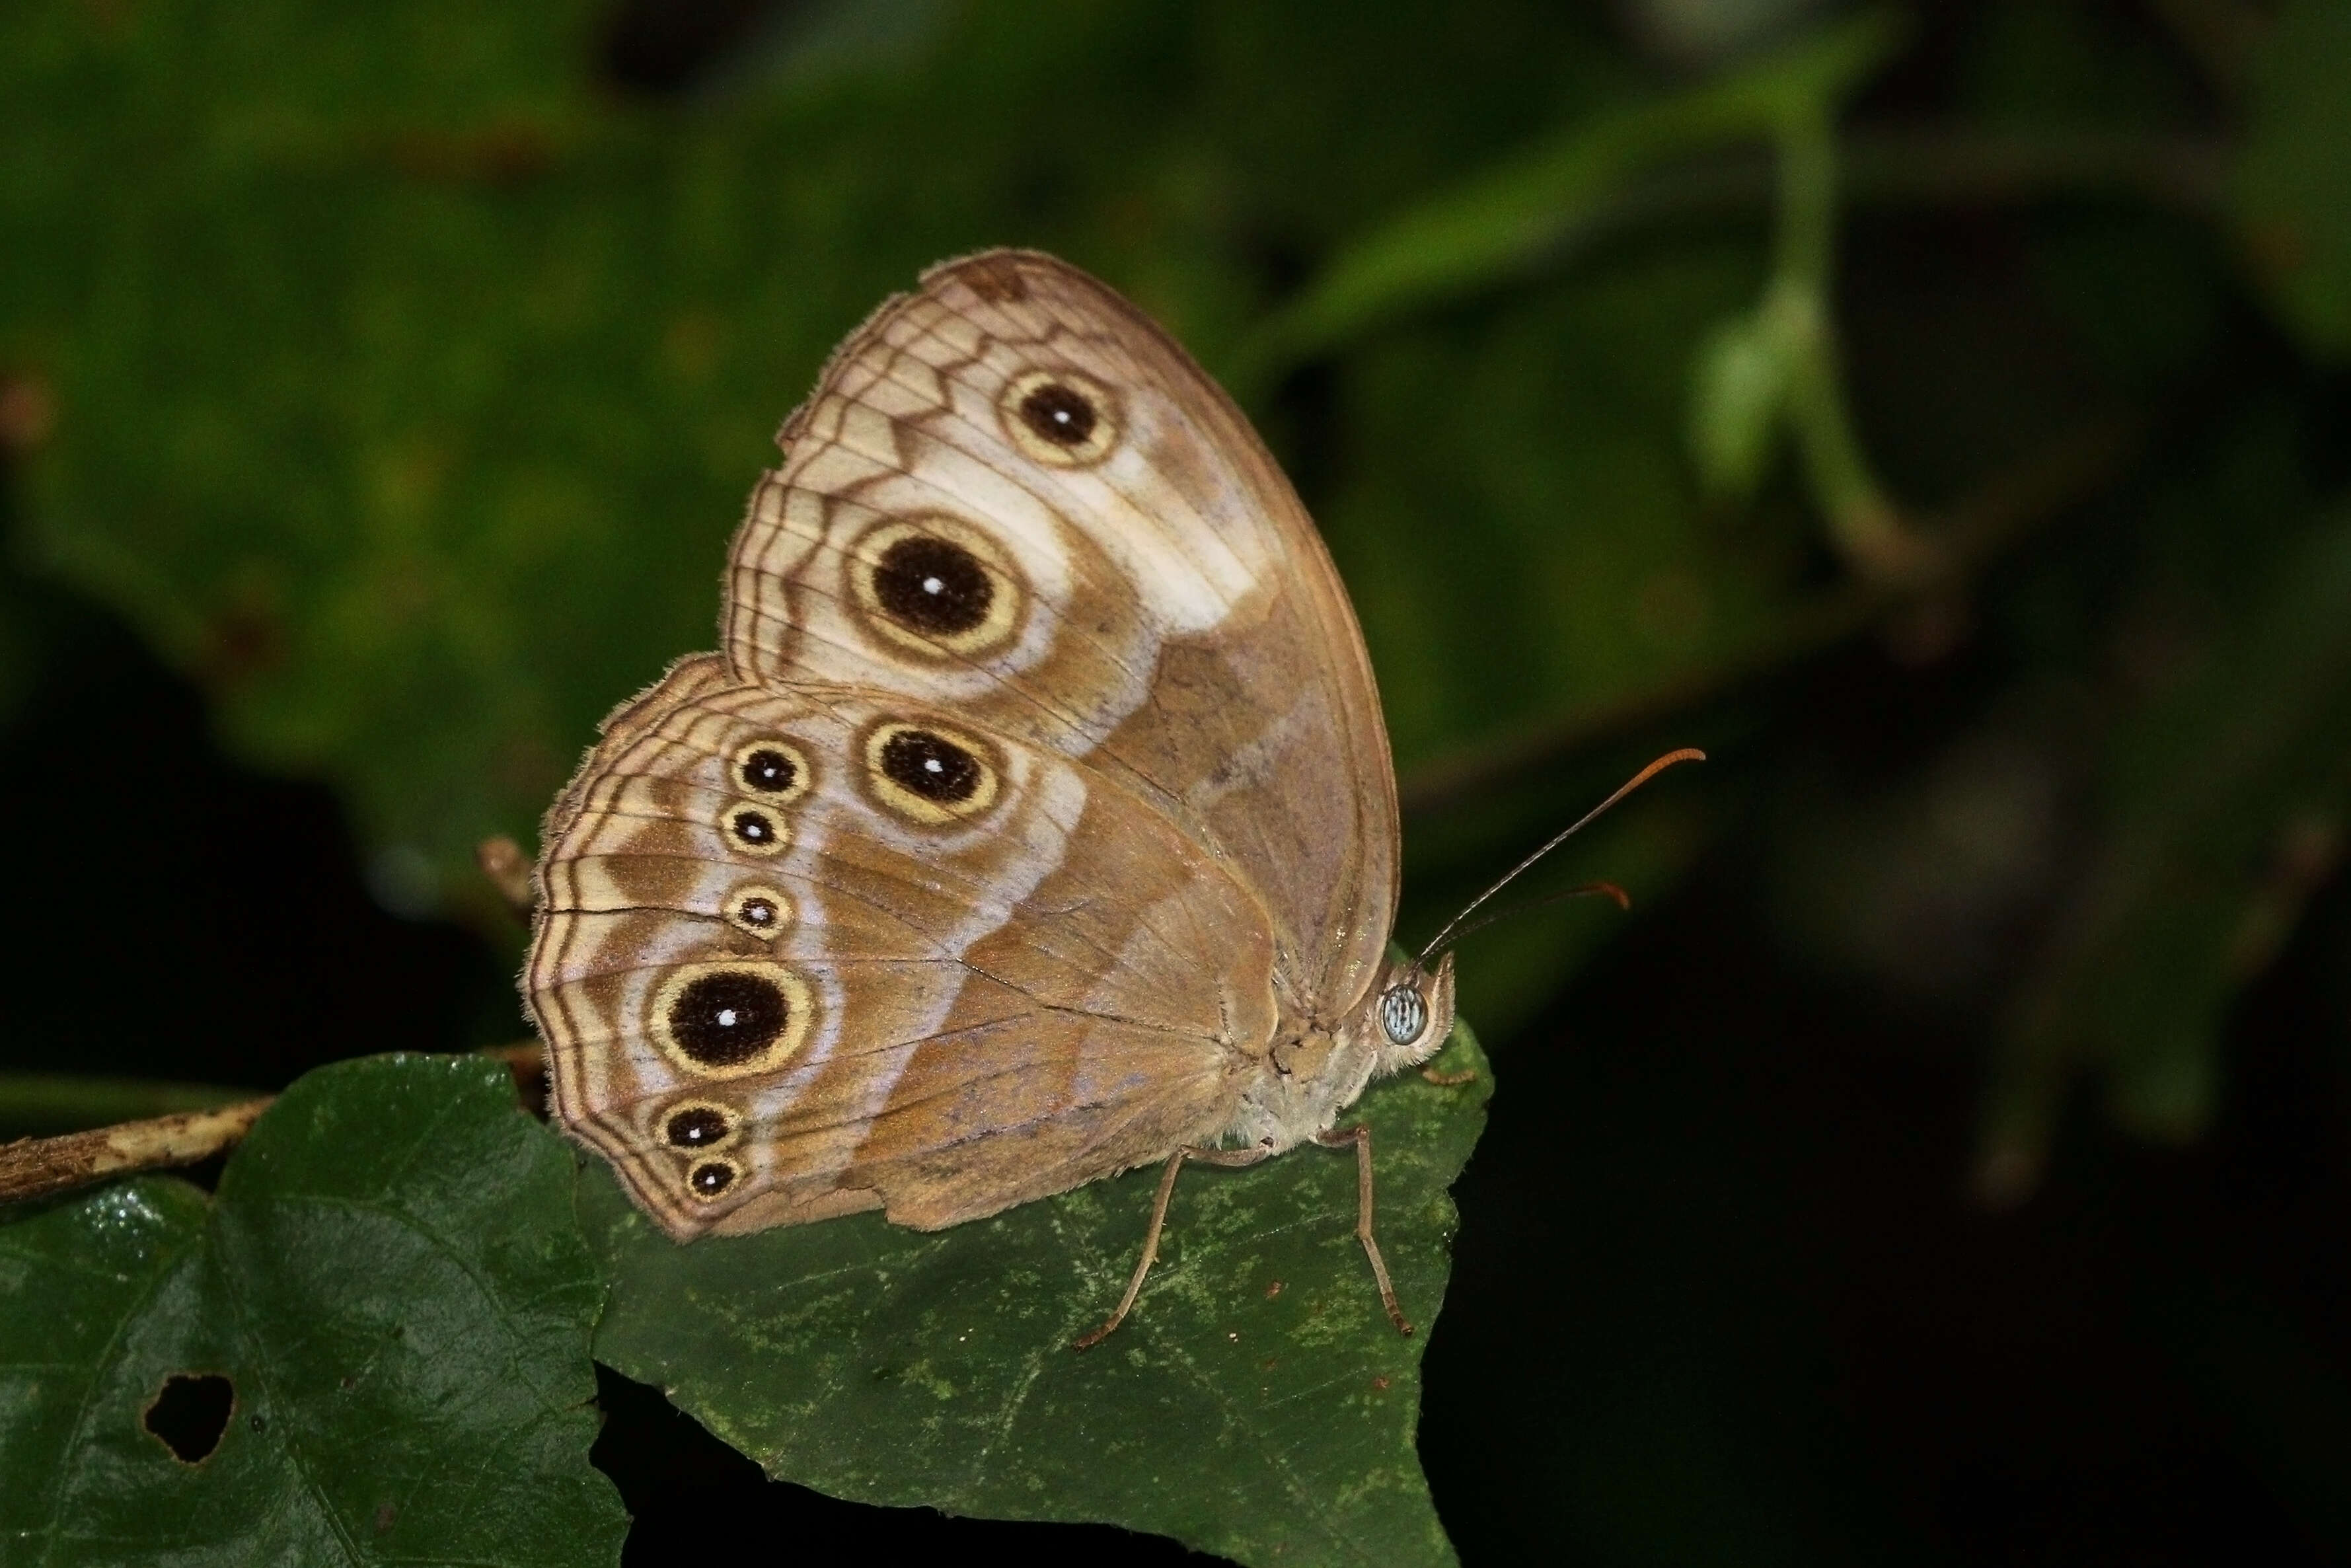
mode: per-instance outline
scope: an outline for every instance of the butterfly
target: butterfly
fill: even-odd
[[[526,997],[548,1046],[553,1113],[674,1239],[742,1233],[871,1209],[925,1230],[964,1223],[1148,1163],[1165,1164],[1141,1263],[1101,1337],[1127,1314],[1153,1261],[1176,1173],[1186,1160],[1248,1165],[1313,1141],[1356,1152],[1361,1239],[1390,1319],[1409,1333],[1374,1238],[1370,1134],[1339,1123],[1372,1080],[1427,1061],[1451,1032],[1453,967],[1389,955],[1399,887],[1398,805],[1387,740],[1364,641],[1333,564],[1294,491],[1240,411],[1176,341],[1112,288],[1049,255],[1001,249],[936,266],[848,337],[778,435],[784,461],[758,483],[727,559],[718,652],[688,656],[617,710],[544,824]]]

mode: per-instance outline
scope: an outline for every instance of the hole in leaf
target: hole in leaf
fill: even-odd
[[[228,1423],[235,1403],[234,1385],[228,1377],[214,1374],[183,1374],[170,1375],[144,1413],[143,1425],[183,1463],[192,1465],[202,1463],[216,1449]]]

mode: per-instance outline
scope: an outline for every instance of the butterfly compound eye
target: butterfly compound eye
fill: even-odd
[[[1092,465],[1106,456],[1118,438],[1121,422],[1110,390],[1091,378],[1068,371],[1031,371],[1010,381],[999,406],[1006,430],[1022,453],[1047,465],[1064,467]]]
[[[1381,998],[1379,1011],[1383,1030],[1392,1043],[1397,1046],[1410,1045],[1420,1038],[1428,1025],[1428,1008],[1418,988],[1410,985],[1399,985],[1387,989]]]

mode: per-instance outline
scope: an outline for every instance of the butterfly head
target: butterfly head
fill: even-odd
[[[1380,1069],[1384,1073],[1426,1061],[1437,1053],[1451,1032],[1454,1010],[1454,977],[1452,956],[1447,953],[1430,969],[1409,958],[1391,963],[1369,1001],[1371,1035],[1379,1052]]]

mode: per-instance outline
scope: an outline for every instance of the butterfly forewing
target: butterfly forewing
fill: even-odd
[[[1379,966],[1395,907],[1396,814],[1387,747],[1368,663],[1344,591],[1293,491],[1237,408],[1175,342],[1116,294],[1064,263],[1031,253],[998,252],[934,268],[917,292],[887,304],[834,356],[815,394],[785,428],[786,464],[760,487],[731,555],[727,653],[741,675],[786,685],[837,683],[949,702],[1010,734],[1089,761],[1234,865],[1269,912],[1285,1002],[1299,1013],[1334,1018],[1355,1004]]]

